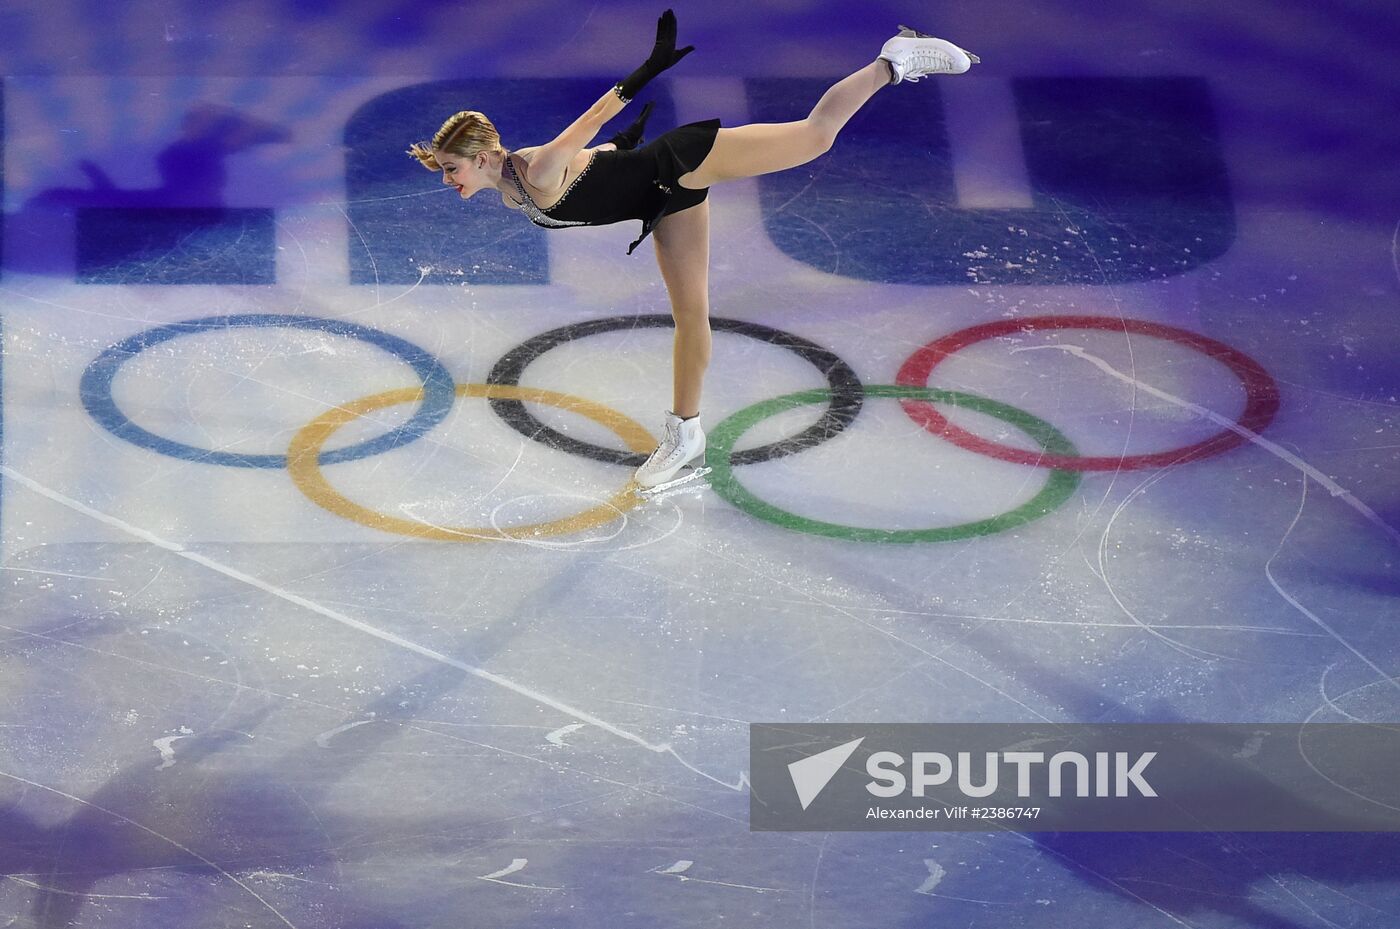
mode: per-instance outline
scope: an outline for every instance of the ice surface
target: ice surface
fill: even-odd
[[[1013,406],[1061,432],[1081,456],[1143,456],[1230,435],[1231,449],[1184,463],[1087,471],[1049,511],[1002,530],[943,541],[890,541],[905,532],[981,523],[1036,500],[1056,472],[955,446],[920,427],[895,399],[870,395],[844,429],[795,453],[732,469],[742,488],[799,519],[762,518],[713,489],[623,506],[628,433],[657,433],[670,398],[670,331],[629,325],[565,340],[526,365],[521,383],[603,405],[595,419],[536,398],[525,406],[541,424],[604,453],[578,455],[530,438],[481,396],[459,396],[423,434],[361,459],[284,467],[314,421],[362,411],[322,437],[332,453],[413,425],[422,371],[398,339],[460,384],[481,384],[521,343],[562,326],[669,311],[649,243],[627,257],[636,224],[545,233],[481,195],[465,205],[401,153],[460,104],[500,113],[512,146],[546,141],[649,47],[652,9],[638,5],[441,8],[379,1],[326,12],[301,3],[118,12],[12,3],[4,21],[3,449],[0,488],[0,926],[997,926],[1369,927],[1400,924],[1400,850],[1393,835],[751,834],[746,783],[749,722],[1395,721],[1400,691],[1400,542],[1399,197],[1388,50],[1400,24],[1393,13],[1230,6],[1191,23],[1144,4],[952,8],[935,24],[984,60],[945,108],[939,79],[883,90],[817,163],[712,189],[711,311],[718,328],[703,407],[707,429],[756,403],[828,386],[829,370],[738,323],[787,332],[836,357],[866,386],[891,385],[919,347],[977,324],[1088,315],[1105,328],[1024,328],[962,348],[937,366],[927,386]],[[656,132],[693,119],[800,119],[826,84],[865,63],[903,13],[877,5],[858,29],[835,29],[844,7],[720,4],[679,13],[698,52],[657,88]],[[112,345],[189,320],[256,317],[151,343],[116,366],[109,397],[142,440],[97,414],[83,375]],[[1040,446],[1023,425],[975,406],[939,405],[955,426],[1024,453]],[[799,435],[823,417],[821,400],[774,412],[737,438],[739,453]],[[1167,329],[1229,345],[1265,372],[1251,384]],[[1277,397],[1277,412],[1233,433],[1253,391]],[[980,99],[997,124],[959,148]],[[811,531],[814,523],[877,530],[859,540]],[[198,449],[261,460],[261,468],[214,462]],[[365,412],[355,402],[390,390],[406,393]]]

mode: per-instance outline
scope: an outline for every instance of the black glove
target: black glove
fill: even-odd
[[[645,84],[665,70],[673,66],[695,49],[693,45],[677,51],[675,47],[677,28],[675,15],[672,10],[667,9],[658,20],[656,43],[649,58],[627,78],[614,87],[614,91],[625,102],[632,100]]]
[[[618,150],[630,150],[636,148],[642,141],[645,124],[654,106],[654,101],[649,101],[644,107],[636,120],[625,129],[613,136],[608,142],[614,144]]]

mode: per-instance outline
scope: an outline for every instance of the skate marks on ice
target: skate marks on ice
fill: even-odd
[[[648,873],[675,877],[679,881],[683,883],[696,883],[764,893],[770,892],[777,893],[788,893],[789,889],[734,883],[716,880],[693,877],[687,873],[695,864],[694,860],[681,859],[668,866],[653,868]]]
[[[1075,345],[1046,345],[1013,348],[1011,353],[1046,350],[1059,350],[1083,359],[1111,376],[1155,397],[1188,410],[1241,436],[1324,486],[1332,496],[1340,499],[1388,536],[1393,542],[1400,546],[1400,531],[1388,524],[1372,509],[1335,481],[1294,454],[1255,432],[1205,407],[1169,393],[1115,368],[1105,360]]]
[[[655,754],[667,755],[698,776],[733,791],[742,791],[748,783],[747,772],[741,771],[733,782],[714,776],[681,755],[667,742],[655,743],[638,734],[512,679],[456,659],[399,635],[272,584],[231,566],[192,551],[118,518],[101,512],[38,482],[8,466],[0,466],[0,474],[57,503],[200,566],[403,650],[457,670],[551,708]]]
[[[1300,519],[1306,502],[1307,482],[1310,478],[1325,487],[1333,497],[1340,499],[1388,536],[1394,542],[1400,545],[1400,532],[1386,522],[1368,506],[1331,478],[1276,443],[1214,411],[1156,387],[1113,367],[1110,363],[1078,346],[1066,345],[1048,345],[1017,348],[1011,352],[1050,350],[1062,351],[1089,362],[1107,374],[1155,397],[1181,407],[1234,432],[1283,461],[1303,474],[1302,496],[1297,511],[1278,546],[1265,565],[1264,570],[1269,583],[1282,598],[1384,679],[1400,690],[1400,679],[1387,672],[1338,633],[1334,628],[1280,587],[1271,570],[1272,564]],[[1131,500],[1131,496],[1118,507],[1119,512]],[[1112,526],[1111,519],[1104,535],[1105,541]],[[1100,567],[1104,570],[1102,545]],[[1165,471],[1147,483],[1160,478]],[[1106,573],[1100,576],[1107,582]]]
[[[523,871],[528,864],[528,858],[515,858],[508,866],[492,873],[478,876],[476,879],[517,888],[553,892],[564,891],[565,887],[546,886],[502,880],[502,878]]]

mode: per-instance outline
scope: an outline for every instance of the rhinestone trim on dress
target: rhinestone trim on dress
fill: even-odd
[[[567,221],[554,218],[538,207],[526,191],[514,168],[508,155],[504,163],[508,174],[521,198],[516,208],[525,213],[534,224],[548,228],[558,228],[587,225],[585,221]],[[550,209],[555,209],[560,205],[591,167],[596,157],[596,151],[591,155],[588,163],[561,197]]]

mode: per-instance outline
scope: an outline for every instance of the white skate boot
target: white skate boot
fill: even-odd
[[[635,474],[635,480],[641,494],[650,498],[661,492],[692,481],[709,472],[709,468],[697,468],[684,475],[677,477],[682,468],[696,459],[703,459],[706,448],[706,438],[697,417],[685,420],[668,411],[665,422],[663,438],[657,448]]]
[[[882,48],[879,59],[890,63],[894,85],[904,81],[917,82],[920,77],[935,74],[959,74],[967,72],[973,64],[981,62],[978,57],[944,40],[927,35],[901,25],[899,34],[886,42]]]

